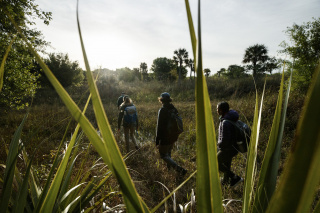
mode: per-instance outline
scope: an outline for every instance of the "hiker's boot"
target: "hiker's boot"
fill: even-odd
[[[232,178],[231,177],[230,186],[232,188],[233,188],[240,184],[242,181],[243,183],[243,178],[239,177],[240,176],[236,176]]]

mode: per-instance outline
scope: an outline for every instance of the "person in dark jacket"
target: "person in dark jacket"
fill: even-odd
[[[121,123],[123,123],[124,135],[125,135],[126,149],[128,153],[130,151],[129,136],[134,144],[136,149],[138,149],[138,145],[137,144],[134,135],[136,129],[138,132],[138,118],[136,110],[136,108],[129,97],[130,96],[124,96],[124,101],[120,106],[120,110],[118,118],[118,132],[120,132]],[[127,120],[126,119],[127,114],[132,114],[132,118],[131,115],[129,118],[131,119]]]
[[[233,145],[237,142],[236,139],[237,130],[233,123],[227,121],[229,120],[235,122],[239,119],[239,114],[234,110],[229,110],[229,104],[226,102],[220,102],[217,106],[217,112],[220,116],[219,130],[218,139],[218,160],[219,170],[225,174],[221,182],[223,186],[224,185],[229,185],[232,187],[234,187],[244,180],[243,179],[231,171],[231,165],[233,157],[237,155],[238,152]]]
[[[168,169],[172,168],[174,169],[182,175],[186,175],[187,171],[176,163],[171,157],[171,152],[174,144],[177,140],[177,137],[168,135],[168,124],[171,114],[170,110],[171,111],[175,111],[173,112],[178,113],[177,109],[171,104],[172,100],[169,93],[165,92],[163,93],[162,93],[158,99],[161,104],[162,102],[162,106],[159,110],[158,115],[157,125],[156,140],[156,146],[158,147],[159,151],[161,157],[167,164]]]
[[[123,99],[125,95],[125,92],[122,92],[121,97],[120,95],[117,101],[117,105],[118,109],[120,109],[120,105],[124,102],[124,99]]]

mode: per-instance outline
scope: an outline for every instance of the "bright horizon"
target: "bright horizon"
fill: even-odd
[[[137,0],[133,2],[128,0],[110,2],[99,0],[79,1],[79,17],[82,34],[91,70],[102,68],[113,70],[126,67],[131,69],[140,67],[140,63],[146,62],[150,71],[153,60],[159,57],[173,58],[173,51],[184,47],[189,52],[189,58],[193,58],[185,6],[184,1],[175,1],[169,0],[157,1]],[[275,0],[267,1],[239,0],[214,1],[204,0],[201,4],[202,53],[203,57],[203,68],[209,68],[212,74],[221,69],[233,64],[242,65],[242,59],[246,48],[258,43],[263,44],[268,48],[270,56],[283,57],[276,52],[282,49],[279,45],[282,41],[289,41],[284,32],[289,27],[295,23],[299,25],[312,20],[312,17],[319,18],[320,1],[316,0],[294,1],[287,0],[279,2]],[[46,41],[51,42],[52,48],[48,48],[47,52],[63,53],[69,55],[70,60],[79,62],[80,67],[84,69],[84,65],[76,21],[76,0],[58,0],[52,1],[38,0],[36,2],[42,10],[52,12],[52,20],[48,27],[37,20],[36,28],[42,31]],[[190,5],[194,24],[197,32],[197,1],[191,0]]]

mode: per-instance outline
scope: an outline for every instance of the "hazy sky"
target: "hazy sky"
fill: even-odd
[[[102,68],[113,69],[127,67],[131,69],[139,67],[141,62],[146,62],[149,70],[155,58],[160,57],[172,58],[174,50],[184,47],[189,53],[189,57],[193,58],[184,0],[119,0],[115,1],[99,0],[79,1],[79,14],[82,33],[91,70]],[[270,56],[281,56],[276,52],[282,48],[278,46],[284,40],[289,41],[284,32],[286,28],[294,23],[300,24],[312,20],[312,17],[320,17],[320,0],[202,0],[201,5],[201,14],[203,67],[211,69],[213,73],[232,64],[240,65],[246,48],[257,43],[267,45]],[[43,11],[51,11],[53,19],[48,27],[38,21],[36,27],[43,32],[45,39],[50,42],[53,48],[46,50],[50,52],[58,52],[67,53],[70,59],[79,62],[80,66],[84,68],[83,58],[81,50],[76,20],[76,0],[37,0],[36,2]],[[198,0],[189,0],[194,23],[196,28]]]

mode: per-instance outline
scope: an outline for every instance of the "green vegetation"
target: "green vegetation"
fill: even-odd
[[[245,66],[246,71],[252,71],[253,76],[255,77],[259,74],[263,73],[268,72],[271,74],[274,69],[278,68],[278,64],[276,59],[273,57],[269,57],[268,54],[268,50],[266,46],[262,44],[256,44],[254,45],[249,47],[245,50],[245,54],[243,59],[243,63],[248,64],[250,64]]]
[[[285,41],[280,45],[284,48],[280,52],[288,55],[294,59],[293,68],[293,89],[304,92],[308,89],[314,72],[318,63],[320,55],[320,18],[313,18],[313,21],[308,22],[301,25],[294,24],[293,26],[287,28],[286,33],[290,40],[290,42]]]
[[[7,155],[1,153],[1,166],[3,173],[0,179],[1,192],[0,208],[10,212],[89,212],[93,210],[107,210],[107,206],[116,207],[131,212],[161,212],[176,208],[177,203],[186,208],[190,200],[194,200],[193,189],[195,190],[196,205],[189,208],[198,212],[306,212],[320,209],[319,192],[320,171],[318,165],[320,159],[319,120],[320,65],[316,68],[310,88],[306,96],[294,93],[289,100],[291,77],[278,74],[269,75],[264,78],[255,78],[255,85],[252,78],[244,76],[237,79],[214,76],[205,78],[202,63],[202,56],[200,10],[200,0],[199,5],[197,39],[188,2],[186,1],[188,20],[197,77],[194,82],[181,77],[185,68],[180,59],[177,67],[179,75],[179,84],[165,84],[161,81],[154,80],[149,76],[146,63],[141,63],[140,70],[121,69],[117,77],[113,71],[104,70],[91,72],[82,39],[79,21],[78,26],[82,50],[86,67],[86,79],[88,86],[83,85],[75,90],[64,88],[30,42],[18,25],[14,25],[26,46],[27,51],[33,55],[56,92],[44,90],[45,97],[38,93],[33,105],[26,111],[11,110],[9,114],[0,113],[0,118],[3,152],[7,149]],[[233,108],[240,112],[240,120],[246,120],[251,126],[252,132],[248,154],[237,156],[233,166],[235,170],[245,178],[245,184],[236,189],[221,188],[217,163],[215,125],[219,122],[215,112],[216,103],[222,99],[228,101]],[[159,104],[156,97],[163,91],[170,92],[174,99],[174,103],[184,120],[185,131],[180,137],[173,155],[177,161],[191,172],[182,178],[167,170],[166,166],[158,159],[153,140]],[[116,104],[117,98],[122,91],[126,91],[133,100],[138,109],[140,129],[138,139],[141,149],[125,156],[123,138],[112,133],[116,126],[118,112]],[[241,68],[233,66],[227,72],[236,73]],[[82,101],[85,95],[89,96],[87,102]],[[136,76],[141,73],[143,82]],[[184,50],[180,57],[188,55]],[[132,73],[135,77],[125,78]],[[285,96],[283,88],[288,88]],[[0,72],[5,72],[2,65]],[[11,23],[17,23],[11,18]]]

